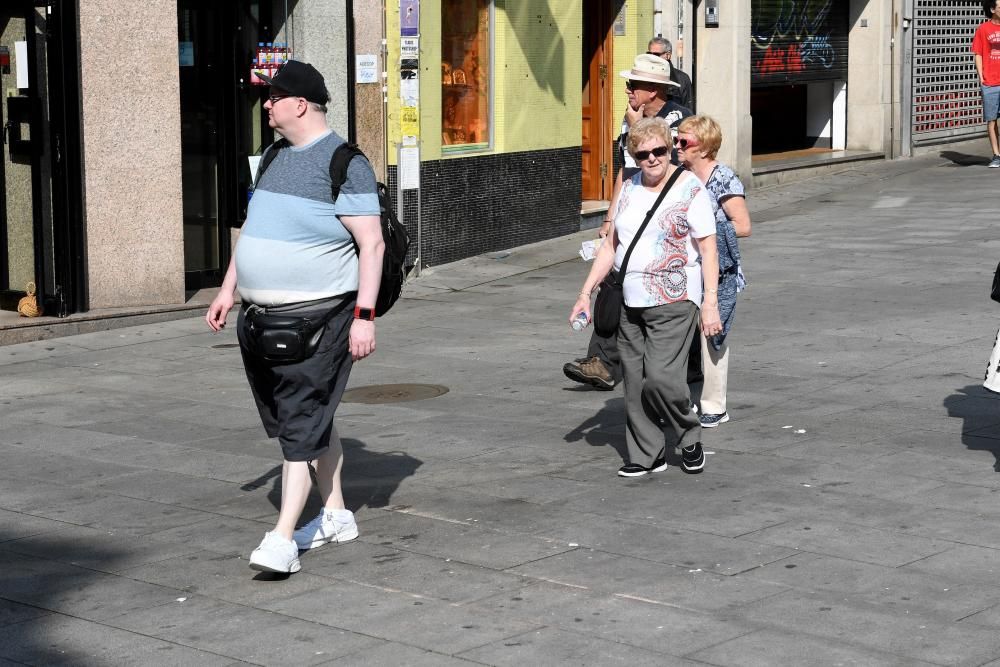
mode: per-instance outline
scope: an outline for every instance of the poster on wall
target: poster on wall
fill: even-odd
[[[360,84],[375,83],[379,83],[378,68],[378,57],[374,54],[358,54],[356,57],[356,83]]]
[[[400,0],[400,36],[417,36],[419,33],[419,0]]]
[[[626,36],[626,30],[627,8],[627,2],[623,2],[613,24],[613,32],[614,36]]]

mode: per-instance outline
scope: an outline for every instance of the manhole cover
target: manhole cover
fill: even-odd
[[[358,387],[347,391],[343,394],[342,402],[349,403],[376,404],[397,403],[430,399],[447,393],[449,389],[443,385],[420,384],[384,384]]]
[[[212,349],[226,349],[239,347],[239,343],[224,343],[226,344],[221,344],[211,345]]]

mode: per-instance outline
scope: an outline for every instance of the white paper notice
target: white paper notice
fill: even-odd
[[[262,156],[253,155],[248,156],[248,161],[250,169],[251,178],[256,178],[258,167]]]
[[[415,147],[405,147],[400,149],[399,166],[399,171],[400,185],[402,189],[414,189],[419,188],[419,149]]]
[[[29,62],[27,45],[27,41],[15,41],[16,85],[18,89],[25,89],[29,88]]]
[[[378,63],[378,59],[376,55],[372,54],[358,54],[356,57],[356,84],[379,83]]]

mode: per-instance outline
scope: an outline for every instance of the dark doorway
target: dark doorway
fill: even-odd
[[[191,291],[220,285],[231,255],[231,229],[241,227],[246,217],[247,194],[252,180],[247,156],[258,155],[273,139],[263,106],[268,88],[250,84],[250,70],[258,42],[274,42],[272,3],[253,0],[234,2],[223,0],[178,0],[178,23],[180,94],[182,133],[182,176],[184,219],[184,242],[186,289]]]
[[[806,136],[807,102],[807,85],[792,85],[790,86],[777,86],[751,89],[751,107],[753,120],[752,137],[753,154],[773,153],[797,150],[811,147],[815,144]]]
[[[7,0],[0,9],[0,127],[3,131],[0,146],[0,308],[13,311],[30,286],[36,291],[37,302],[44,315],[63,315],[86,308],[80,196],[79,91],[77,72],[75,2]]]

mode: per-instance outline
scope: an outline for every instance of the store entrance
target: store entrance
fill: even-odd
[[[250,84],[250,65],[259,41],[274,41],[271,3],[257,0],[178,0],[178,25],[184,228],[185,282],[189,292],[220,285],[230,259],[232,229],[241,227],[246,216],[247,194],[252,181],[247,155],[257,155],[274,139],[263,109],[267,88]]]
[[[68,120],[78,121],[79,105],[75,61],[75,2],[42,2],[27,0],[6,0],[0,8],[0,171],[0,309],[15,310],[21,298],[34,291],[37,305],[26,310],[39,314],[60,316],[86,308],[83,287],[82,234],[81,230],[79,169],[69,165],[79,164],[79,133]]]
[[[602,2],[584,2],[583,18],[584,24],[582,89],[582,200],[610,200],[614,180],[611,144],[613,116],[612,109],[612,94],[614,82],[620,80],[612,75],[612,24],[620,2]]]

